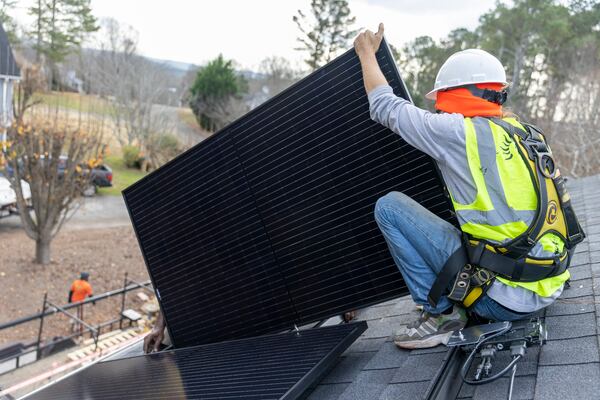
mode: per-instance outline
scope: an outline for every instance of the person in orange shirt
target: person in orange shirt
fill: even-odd
[[[68,303],[84,301],[87,297],[93,297],[93,291],[92,287],[89,282],[89,273],[85,272],[82,272],[79,279],[76,279],[72,284],[69,292]],[[81,320],[83,320],[83,303],[77,307],[77,317]],[[76,330],[78,325],[81,333],[83,327],[81,324],[77,323],[72,327]]]

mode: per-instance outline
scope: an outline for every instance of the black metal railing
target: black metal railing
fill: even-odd
[[[0,331],[33,321],[39,320],[38,334],[36,340],[26,344],[27,348],[35,346],[36,355],[36,359],[41,359],[45,349],[55,346],[63,342],[88,335],[93,338],[96,349],[98,345],[98,339],[103,331],[109,332],[118,325],[119,329],[122,329],[125,318],[123,314],[126,303],[126,294],[131,291],[140,290],[145,290],[154,294],[150,281],[139,282],[128,279],[128,274],[125,272],[123,287],[88,298],[79,302],[60,305],[48,299],[47,293],[44,294],[42,308],[41,312],[0,324]],[[89,324],[79,317],[68,311],[82,306],[89,303],[94,303],[111,298],[116,296],[121,296],[121,300],[119,317],[94,325]],[[44,342],[43,335],[45,318],[57,314],[64,314],[80,328],[68,335],[63,336],[48,342]],[[16,368],[20,367],[18,360],[19,355],[12,355],[0,361],[0,362],[17,357],[17,363]],[[107,326],[109,330],[105,330]]]

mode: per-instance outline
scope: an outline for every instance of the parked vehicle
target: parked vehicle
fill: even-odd
[[[94,167],[90,170],[89,166],[85,165],[81,165],[82,173],[85,174],[91,173],[91,177],[90,184],[82,189],[82,194],[87,197],[95,196],[99,187],[111,187],[113,175],[112,170],[109,166],[102,164]],[[59,174],[63,174],[67,164],[67,156],[61,156],[58,164]]]
[[[18,212],[17,203],[17,199],[16,194],[11,185],[9,180],[0,172],[0,217],[8,216],[9,215]],[[26,201],[30,206],[31,198],[31,193],[29,184],[25,181],[21,179],[21,187]]]
[[[83,188],[81,193],[85,196],[88,197],[94,196],[98,188],[103,187],[111,187],[113,176],[112,169],[107,165],[101,164],[94,167],[90,170],[90,166],[83,164],[80,165],[82,174],[86,175],[91,173],[91,179],[89,185]],[[62,176],[67,165],[67,156],[62,155],[60,158],[57,166],[59,175]],[[12,167],[8,166],[6,169],[10,177],[13,173]],[[22,163],[19,163],[19,170],[22,170]],[[44,156],[40,157],[43,161]]]

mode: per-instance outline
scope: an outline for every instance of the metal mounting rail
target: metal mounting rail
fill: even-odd
[[[453,347],[448,350],[441,366],[434,377],[423,399],[426,400],[455,400],[460,390],[463,383],[460,374],[460,370],[466,358],[464,353],[457,347]]]
[[[543,346],[547,339],[547,332],[545,321],[540,317],[512,322],[498,322],[471,326],[454,332],[447,343],[449,348],[443,361],[426,392],[423,398],[427,400],[455,400],[459,393],[463,384],[476,385],[488,384],[506,375],[512,369],[511,383],[508,394],[508,399],[512,399],[512,384],[518,361],[524,358],[527,348],[534,346]],[[502,365],[499,371],[492,373],[492,363],[497,352],[506,351],[512,356],[512,361],[506,365]],[[475,370],[474,377],[468,377],[468,371],[477,355],[482,360]]]

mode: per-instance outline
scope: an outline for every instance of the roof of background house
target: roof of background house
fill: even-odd
[[[17,65],[5,31],[0,23],[0,75],[4,76],[8,76],[16,78],[20,78],[20,71]]]
[[[588,236],[577,248],[571,264],[571,285],[553,305],[544,310],[548,331],[548,341],[542,348],[536,347],[530,348],[525,358],[518,365],[512,399],[585,399],[598,398],[600,391],[600,360],[598,326],[600,322],[600,206],[600,175],[568,182],[577,214]],[[357,319],[368,320],[369,328],[344,354],[337,365],[321,382],[308,397],[312,400],[405,399],[415,400],[423,397],[447,354],[447,347],[441,346],[431,349],[408,351],[398,349],[391,340],[392,331],[401,327],[417,318],[418,313],[412,300],[406,297],[361,310]],[[509,379],[505,377],[491,383],[479,386],[462,385],[458,398],[480,400],[506,399]],[[496,363],[507,362],[501,358],[497,356]]]

